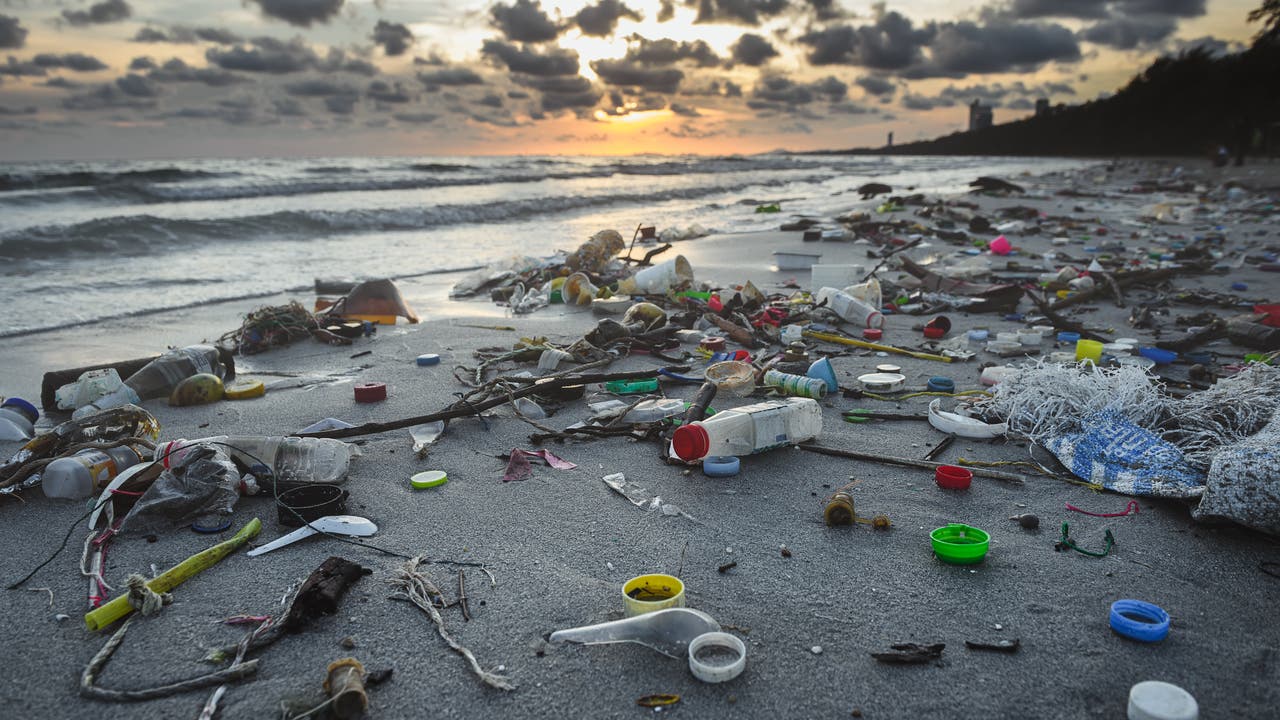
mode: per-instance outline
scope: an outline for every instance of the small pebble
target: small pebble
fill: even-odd
[[[994,629],[998,631],[1003,629],[1003,626],[1000,624],[994,624]]]
[[[611,562],[607,562],[606,565],[607,569],[612,570],[610,571],[614,570],[614,566]]]
[[[864,716],[860,708],[854,708],[851,712],[851,717],[860,718]]]
[[[352,636],[346,636],[340,640],[340,646],[348,650],[356,648],[356,642]]]
[[[782,557],[787,558],[791,557],[792,553],[788,547],[784,544],[780,545],[780,550]]]
[[[815,655],[819,655],[822,654],[823,649],[820,645],[816,645],[811,648],[811,652]]]

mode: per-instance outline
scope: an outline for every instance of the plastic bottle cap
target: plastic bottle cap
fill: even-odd
[[[265,395],[265,386],[261,381],[253,380],[240,380],[233,385],[224,389],[224,398],[232,400],[236,400],[256,398]]]
[[[38,419],[40,414],[37,408],[32,404],[20,398],[12,397],[5,400],[0,407],[12,407],[26,415],[33,423]]]
[[[868,340],[875,341],[882,339],[883,335],[883,330],[878,328],[867,328],[862,331],[863,337]]]
[[[973,472],[963,467],[948,465],[939,465],[935,471],[935,480],[940,489],[963,490],[970,488]]]
[[[747,649],[742,640],[736,636],[723,632],[709,632],[695,637],[688,646],[690,672],[699,680],[709,683],[725,682],[739,676],[745,669]],[[727,664],[710,665],[697,659],[698,651],[708,647],[725,648],[734,651],[738,657]]]
[[[1116,633],[1130,639],[1142,642],[1159,642],[1167,637],[1170,627],[1170,615],[1160,607],[1140,600],[1122,599],[1114,602],[1111,607],[1109,616],[1110,626]]]
[[[425,489],[439,486],[448,482],[447,474],[443,471],[434,470],[421,472],[412,476],[410,480],[411,486],[416,489]]]
[[[354,386],[354,393],[355,401],[361,403],[368,403],[381,401],[386,399],[387,395],[387,388],[385,383],[373,382],[375,383],[364,383]]]
[[[432,353],[428,353],[417,356],[416,362],[418,366],[432,366],[440,363],[440,355]]]
[[[927,384],[928,391],[933,392],[938,392],[951,393],[955,391],[955,383],[951,378],[943,376],[936,376],[930,378]]]
[[[1145,681],[1136,684],[1131,688],[1129,696],[1128,715],[1129,720],[1198,720],[1198,704],[1193,696],[1181,687],[1161,681]]]
[[[739,458],[731,456],[704,457],[702,467],[704,474],[710,477],[728,477],[737,475],[740,469],[740,462]]]
[[[706,430],[697,423],[690,423],[677,428],[673,436],[672,444],[677,456],[686,461],[692,461],[704,457],[710,450],[709,436]]]

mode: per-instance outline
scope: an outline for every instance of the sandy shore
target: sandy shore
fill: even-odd
[[[316,704],[328,662],[352,655],[372,669],[394,667],[392,681],[371,690],[373,718],[638,717],[635,699],[651,693],[679,694],[678,716],[766,718],[869,717],[1123,718],[1129,686],[1150,678],[1179,684],[1198,698],[1203,718],[1268,718],[1280,701],[1280,632],[1273,621],[1280,582],[1259,571],[1259,562],[1280,560],[1275,540],[1242,529],[1197,527],[1182,504],[1139,499],[1140,515],[1103,520],[1065,512],[1064,502],[1103,513],[1122,510],[1128,498],[1030,476],[1022,487],[978,477],[964,493],[941,492],[927,472],[782,450],[744,459],[738,477],[717,480],[660,463],[657,446],[608,440],[551,446],[575,471],[536,467],[533,479],[503,484],[500,455],[528,444],[529,427],[501,408],[488,421],[456,420],[427,460],[415,459],[407,431],[367,436],[349,474],[350,510],[379,524],[376,545],[405,554],[487,564],[497,583],[469,571],[470,623],[455,609],[444,611],[448,628],[490,669],[498,668],[520,687],[509,694],[482,687],[416,607],[390,599],[386,580],[400,558],[318,538],[257,558],[238,554],[174,591],[175,604],[136,624],[99,682],[109,688],[135,688],[202,674],[204,651],[238,641],[243,630],[217,624],[233,614],[272,614],[287,590],[331,554],[373,569],[346,597],[338,614],[261,652],[257,677],[229,688],[221,717],[275,717],[282,700]],[[454,401],[453,365],[472,363],[472,350],[539,334],[567,343],[595,325],[591,314],[558,305],[514,319],[486,300],[448,302],[454,275],[405,280],[400,288],[425,322],[380,329],[375,338],[344,349],[306,342],[241,361],[240,374],[271,380],[279,373],[333,373],[335,382],[269,393],[264,399],[187,408],[145,403],[162,422],[164,439],[227,434],[284,434],[331,415],[355,423],[428,413]],[[19,717],[195,717],[206,692],[128,706],[88,702],[75,694],[80,670],[106,638],[84,631],[85,582],[75,567],[83,533],[75,531],[65,552],[26,585],[53,592],[11,591],[0,633],[11,655],[0,671],[0,699]],[[747,642],[747,672],[723,686],[702,684],[679,662],[638,646],[550,646],[548,632],[619,617],[623,581],[646,572],[680,573],[690,601]],[[138,356],[219,336],[267,298],[22,337],[0,348],[0,394],[36,397],[44,370]],[[774,250],[813,249],[828,263],[867,263],[867,246],[840,242],[802,243],[799,232],[710,237],[677,245],[701,277],[720,285],[751,280],[768,293],[792,279],[807,288],[808,273],[771,269]],[[1172,166],[1132,162],[1113,172],[1017,180],[1035,189],[1033,198],[977,199],[986,210],[1021,204],[1092,221],[1125,239],[1139,208],[1157,199],[1116,192]],[[925,422],[842,423],[839,412],[856,406],[922,412],[926,398],[890,403],[827,399],[822,445],[917,458],[943,437]],[[79,503],[46,500],[37,489],[22,503],[5,500],[8,582],[44,560],[85,507]],[[138,537],[117,538],[108,557],[107,579],[168,567],[213,542],[182,528],[149,543]],[[1154,601],[1174,617],[1170,638],[1153,646],[1124,640],[1107,629],[1107,608],[1120,597]],[[930,555],[928,531],[955,520],[988,530],[993,546],[986,563],[970,568],[943,565]],[[828,528],[821,521],[822,499],[853,477],[859,512],[888,514],[894,529]],[[1276,276],[1245,267],[1236,272],[1175,280],[1176,286],[1228,292],[1232,282],[1246,282],[1248,298],[1277,300]],[[645,513],[610,491],[599,478],[620,471],[694,518]],[[982,354],[973,362],[949,365],[895,357],[912,386],[944,373],[961,389],[977,388]],[[942,663],[901,667],[879,664],[867,654],[900,642],[946,643]],[[1254,253],[1278,242],[1275,225],[1233,214],[1220,223],[1232,246]],[[1022,460],[1028,452],[1021,443],[957,441],[940,459]],[[1118,544],[1104,560],[1053,551],[1063,520],[1084,546],[1098,548],[1109,528]],[[236,525],[261,517],[264,541],[281,534],[270,499],[249,497],[237,504]],[[1089,323],[1148,341],[1152,334],[1128,326],[1128,309],[1094,304]],[[887,359],[855,351],[832,358],[843,384]],[[918,346],[920,317],[890,316],[885,341]],[[951,314],[957,334],[975,326],[1007,331],[1023,326],[998,316]],[[388,382],[390,399],[370,406],[353,403],[351,385],[360,381]],[[451,482],[439,489],[414,492],[406,479],[426,468],[447,470]],[[1011,655],[966,650],[964,641],[1018,640],[1023,649]],[[1280,187],[1275,167],[1234,171],[1253,187]],[[1048,236],[1011,236],[1027,260],[1050,248]],[[452,565],[424,567],[451,599],[458,582]],[[561,428],[588,415],[582,404],[569,404],[549,421]],[[1028,511],[1042,518],[1040,531],[1026,532],[1006,518]],[[1067,185],[1105,194],[1104,198],[1063,198],[1051,193]],[[616,362],[616,371],[656,367],[645,355]],[[415,356],[440,352],[443,364],[419,369]],[[1218,222],[1193,222],[1177,230],[1191,236]],[[511,325],[515,332],[464,327],[458,323]],[[691,397],[691,386],[673,386],[669,395]],[[1227,356],[1242,351],[1222,343],[1213,347]]]

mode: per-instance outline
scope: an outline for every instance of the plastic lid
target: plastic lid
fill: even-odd
[[[704,457],[702,467],[704,474],[710,477],[728,477],[737,475],[740,469],[740,462],[739,458],[731,456]]]
[[[447,474],[443,471],[426,471],[418,473],[412,476],[410,480],[411,486],[416,489],[425,489],[439,486],[447,483],[448,479]]]
[[[1132,686],[1129,696],[1128,713],[1129,720],[1198,720],[1198,704],[1192,695],[1180,687],[1169,683],[1158,681],[1143,681]]]
[[[673,436],[672,445],[677,456],[686,461],[692,461],[704,457],[710,450],[709,434],[699,423],[690,423],[677,428]]]
[[[427,353],[418,356],[416,360],[417,366],[432,366],[440,363],[440,355],[433,353]]]
[[[39,411],[34,405],[25,400],[15,397],[11,397],[0,403],[0,407],[12,407],[28,417],[33,424],[39,417]]]
[[[723,632],[709,632],[695,637],[688,646],[689,667],[691,672],[698,680],[709,683],[719,683],[734,679],[745,670],[747,648],[740,638]],[[727,664],[707,664],[696,658],[699,651],[707,647],[725,648],[736,653],[737,657]]]

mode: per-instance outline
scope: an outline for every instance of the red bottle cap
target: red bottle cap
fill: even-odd
[[[883,336],[883,332],[881,329],[873,328],[865,328],[862,332],[864,338],[868,340],[875,341],[881,340]]]
[[[385,383],[379,383],[376,382],[359,384],[354,386],[354,393],[355,401],[361,403],[368,403],[381,401],[386,399],[387,395],[387,389]]]
[[[709,443],[709,435],[703,427],[696,423],[690,423],[677,428],[673,436],[673,448],[678,457],[686,461],[692,461],[706,456],[710,450]]]
[[[971,471],[963,467],[947,465],[941,465],[936,468],[935,479],[938,486],[943,489],[960,490],[969,489],[973,475]]]

